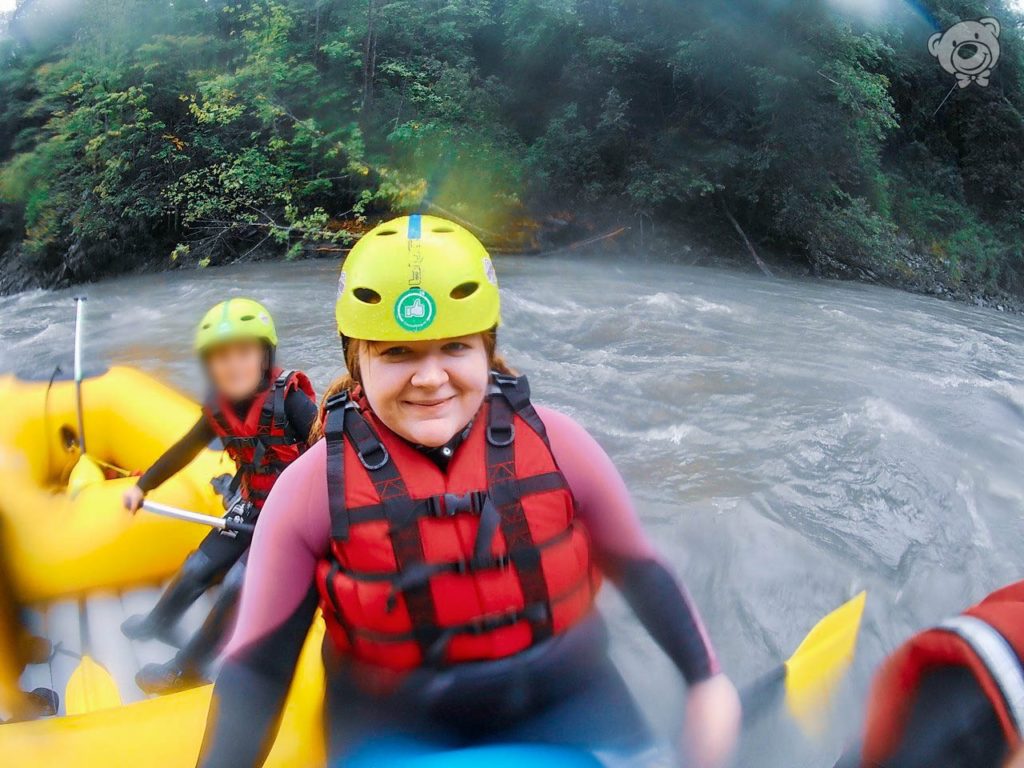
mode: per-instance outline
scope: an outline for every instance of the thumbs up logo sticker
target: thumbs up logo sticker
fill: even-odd
[[[413,332],[418,332],[423,330],[431,324],[436,313],[436,306],[432,297],[424,290],[417,288],[412,288],[401,294],[395,303],[394,312],[395,319],[399,326],[405,330]]]

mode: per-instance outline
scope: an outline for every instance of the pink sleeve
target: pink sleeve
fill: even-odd
[[[262,511],[250,550],[246,577],[236,627],[226,653],[230,655],[269,635],[296,612],[309,590],[318,560],[325,554],[329,543],[330,529],[326,474],[326,443],[320,440],[284,471],[274,486]]]
[[[603,565],[622,559],[658,559],[657,553],[644,531],[622,477],[606,453],[588,432],[570,417],[548,408],[537,407],[537,411],[546,427],[553,453],[579,505],[579,517],[588,530],[599,562]]]

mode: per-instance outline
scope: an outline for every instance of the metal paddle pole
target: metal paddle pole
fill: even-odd
[[[203,514],[170,506],[148,500],[143,502],[142,508],[151,513],[178,520],[205,525],[220,531],[225,531],[231,533],[239,533],[252,534],[255,529],[254,525],[226,518]]]
[[[82,343],[85,296],[75,297],[76,305],[76,318],[74,352],[74,373],[77,417],[79,437],[79,445],[82,456],[86,454],[86,447],[82,393],[81,389],[83,376],[82,365]]]

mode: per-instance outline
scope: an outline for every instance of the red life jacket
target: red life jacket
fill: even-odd
[[[915,636],[888,658],[876,675],[872,685],[863,749],[863,766],[883,765],[899,748],[913,707],[918,686],[925,675],[936,667],[953,666],[965,667],[971,672],[990,702],[999,720],[1011,752],[1021,746],[1024,722],[1024,580],[993,593],[963,614]]]
[[[213,397],[203,407],[204,416],[239,469],[231,488],[241,487],[243,498],[260,509],[281,472],[304,451],[308,436],[297,434],[288,422],[284,406],[286,398],[292,390],[299,389],[314,399],[315,394],[307,375],[297,371],[284,371],[276,368],[270,373],[274,379],[271,385],[256,395],[248,409],[244,419],[239,417],[233,405],[222,398]]]
[[[415,447],[393,433],[376,418],[359,394],[342,393],[327,400],[325,429],[332,538],[329,554],[318,566],[316,579],[329,634],[339,650],[378,669],[402,671],[422,666],[440,666],[508,657],[574,625],[590,612],[599,581],[591,560],[589,538],[575,519],[575,502],[549,448],[544,426],[530,402],[527,380],[495,374],[488,398],[445,471]]]

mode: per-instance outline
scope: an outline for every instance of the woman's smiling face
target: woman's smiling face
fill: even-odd
[[[489,384],[489,359],[482,334],[432,341],[400,342],[369,342],[359,350],[359,368],[362,387],[373,411],[389,429],[412,443],[429,447],[443,446],[471,421],[483,403]]]

